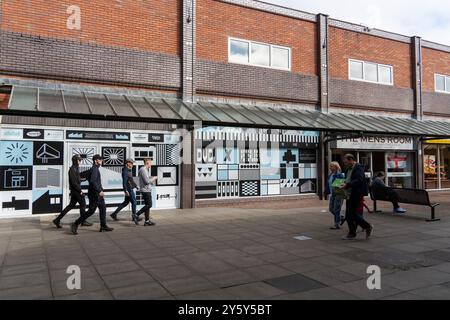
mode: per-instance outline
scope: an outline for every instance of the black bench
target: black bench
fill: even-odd
[[[421,205],[430,207],[431,211],[431,218],[426,220],[428,222],[441,221],[435,217],[435,208],[441,204],[437,203],[430,203],[429,193],[425,190],[419,189],[396,188],[392,188],[386,187],[386,189],[369,188],[371,200],[373,201],[374,207],[374,212],[382,212],[377,210],[377,201],[384,201],[391,202],[388,195],[390,191],[395,192],[399,203],[408,204]]]

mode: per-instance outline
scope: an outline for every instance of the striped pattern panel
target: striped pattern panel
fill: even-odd
[[[294,134],[270,134],[262,132],[258,133],[252,132],[247,133],[235,132],[237,133],[229,132],[207,131],[195,130],[195,138],[198,140],[211,141],[215,140],[236,141],[256,141],[279,142],[306,143],[319,143],[319,136],[315,136]]]

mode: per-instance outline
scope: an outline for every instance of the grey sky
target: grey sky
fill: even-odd
[[[293,8],[312,13],[323,13],[328,14],[333,18],[347,21],[359,24],[361,23],[370,27],[402,34],[409,36],[421,36],[423,39],[436,42],[443,44],[450,45],[450,0],[382,0],[372,1],[338,0],[263,0],[263,1]]]

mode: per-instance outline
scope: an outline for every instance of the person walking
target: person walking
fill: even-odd
[[[374,192],[378,192],[385,195],[388,200],[393,204],[393,209],[394,213],[401,214],[405,214],[407,211],[403,208],[400,207],[398,194],[393,190],[388,188],[384,182],[385,176],[384,172],[379,172],[373,179],[371,186],[371,187]]]
[[[125,194],[125,199],[118,207],[110,216],[113,220],[118,221],[117,215],[120,211],[126,207],[131,203],[132,213],[132,217],[136,215],[136,208],[137,204],[135,190],[137,186],[134,180],[132,171],[134,164],[134,159],[127,159],[124,167],[122,170],[122,174],[123,190]]]
[[[65,216],[68,212],[75,208],[78,203],[79,205],[80,213],[80,217],[84,215],[86,210],[86,206],[85,195],[81,188],[81,181],[86,179],[86,177],[82,178],[80,174],[79,167],[82,161],[81,156],[75,154],[72,158],[72,165],[69,169],[68,174],[69,180],[70,198],[70,202],[57,217],[52,222],[58,229],[62,228],[61,221]],[[91,226],[94,224],[87,222],[89,221],[84,221],[82,226]]]
[[[145,221],[144,226],[152,226],[156,224],[150,220],[150,209],[152,206],[152,193],[151,195],[152,188],[155,184],[157,177],[151,177],[151,167],[152,163],[151,159],[147,158],[144,161],[144,166],[140,169],[138,174],[139,180],[139,190],[141,193],[144,200],[145,205],[134,215],[132,217],[136,225],[140,224],[139,223],[139,217],[143,212],[145,215]]]
[[[346,183],[341,186],[341,188],[346,190],[349,194],[349,198],[346,202],[346,218],[349,230],[349,234],[342,239],[347,240],[353,240],[356,238],[358,225],[361,226],[366,233],[366,239],[369,239],[373,232],[373,226],[366,221],[362,215],[357,214],[358,208],[367,194],[368,196],[368,186],[366,180],[364,168],[361,164],[357,163],[355,157],[350,154],[344,155],[344,164],[347,168],[346,175]]]
[[[336,194],[335,190],[333,188],[333,183],[338,179],[344,179],[345,177],[341,170],[341,168],[338,162],[331,162],[329,167],[330,171],[328,178],[328,182],[326,186],[325,194],[330,196],[329,205],[329,211],[334,217],[334,227],[329,228],[332,230],[340,230],[341,215],[341,211],[343,202],[343,200],[340,195]]]
[[[99,208],[100,224],[100,232],[104,232],[113,231],[113,228],[108,227],[106,223],[106,206],[104,198],[104,192],[101,181],[100,168],[104,159],[99,155],[94,155],[93,160],[93,165],[89,173],[89,185],[88,194],[89,204],[89,208],[85,215],[76,220],[71,226],[71,230],[73,234],[77,234],[78,226],[82,224],[85,220],[95,213],[96,209]]]

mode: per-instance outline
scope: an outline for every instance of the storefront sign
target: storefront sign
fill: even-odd
[[[340,149],[371,150],[414,150],[414,141],[412,137],[371,137],[365,137],[353,139],[346,139],[337,141],[337,148]]]
[[[64,138],[64,133],[63,131],[55,130],[45,130],[45,132],[44,139],[50,141],[62,141]]]
[[[149,134],[149,142],[158,143],[164,143],[164,134]]]
[[[117,141],[130,141],[130,133],[105,132],[83,131],[76,131],[68,130],[66,133],[66,137],[67,139],[76,140],[96,140]]]
[[[429,140],[425,141],[425,143],[430,144],[439,144],[450,145],[450,139],[445,139],[441,140]]]
[[[144,143],[148,142],[149,136],[148,134],[144,133],[132,133],[131,141],[133,142]]]
[[[3,140],[21,140],[23,137],[23,130],[21,129],[17,129],[8,128],[4,129],[1,129],[0,134],[0,139]]]
[[[42,129],[24,129],[23,132],[23,138],[26,139],[44,139],[44,130]]]

